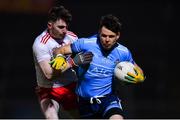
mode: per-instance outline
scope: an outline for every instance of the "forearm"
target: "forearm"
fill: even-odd
[[[47,79],[53,79],[51,78],[55,75],[53,75],[54,70],[53,69],[49,64],[48,61],[50,60],[46,60],[39,62],[39,65],[44,75]]]
[[[57,48],[54,48],[53,51],[54,56],[58,55],[59,54],[65,55],[73,53],[72,52],[70,44]]]

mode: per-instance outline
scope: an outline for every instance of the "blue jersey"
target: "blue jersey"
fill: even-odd
[[[93,53],[93,58],[89,66],[84,67],[84,66],[79,68],[78,77],[79,75],[79,80],[78,85],[76,91],[77,94],[82,97],[87,97],[102,96],[108,94],[110,94],[112,91],[112,84],[114,69],[116,65],[117,61],[128,61],[133,62],[132,56],[130,52],[127,48],[122,45],[118,43],[116,47],[105,56],[102,51],[101,48],[97,35],[96,35],[89,38],[81,38],[74,42],[71,46],[72,52],[74,53],[83,52],[87,52],[89,51]]]

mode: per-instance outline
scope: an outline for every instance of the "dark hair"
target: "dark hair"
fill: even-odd
[[[54,22],[59,19],[63,19],[68,25],[70,23],[72,19],[72,15],[71,14],[68,10],[63,7],[65,6],[55,6],[51,8],[48,13],[48,21],[50,21]]]
[[[109,15],[102,16],[100,22],[100,27],[99,25],[100,29],[104,26],[108,29],[116,33],[120,32],[122,28],[121,29],[122,25],[117,17],[116,17],[111,14],[107,14]]]

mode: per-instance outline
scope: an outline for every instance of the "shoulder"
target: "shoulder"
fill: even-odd
[[[128,48],[125,46],[121,44],[117,43],[118,44],[117,49],[119,51],[125,52],[129,52]]]
[[[48,32],[45,31],[43,32],[35,38],[35,40],[33,44],[33,49],[45,49],[47,47],[47,43],[50,38],[51,38]]]
[[[78,37],[75,33],[71,31],[67,31],[66,36],[67,37],[73,40],[79,39],[78,38]]]
[[[131,53],[129,49],[125,46],[121,44],[118,43],[118,47],[117,45],[116,49],[118,53],[118,54],[127,56],[131,55]]]
[[[48,34],[47,30],[44,31],[39,35],[36,37],[34,43],[46,44],[50,39],[51,37],[49,33]]]
[[[77,37],[77,36],[74,32],[70,31],[67,31],[67,35],[73,37]]]

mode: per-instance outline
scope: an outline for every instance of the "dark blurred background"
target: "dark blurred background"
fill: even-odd
[[[119,94],[122,98],[123,107],[125,111],[126,118],[180,118],[180,93],[179,85],[180,83],[176,69],[177,65],[175,63],[175,52],[177,45],[175,41],[176,37],[173,33],[178,34],[178,31],[175,32],[177,23],[177,5],[174,1],[166,0],[147,1],[143,0],[130,1],[128,0],[119,0],[119,2],[112,0],[108,1],[78,0],[63,0],[59,2],[70,10],[73,16],[73,20],[69,28],[80,37],[87,37],[97,32],[99,20],[101,16],[106,14],[111,13],[119,17],[123,23],[123,30],[121,34],[120,43],[128,47],[131,51],[136,62],[141,66],[145,73],[146,79],[143,84],[135,85],[119,85]],[[32,53],[32,45],[35,38],[38,35],[46,28],[47,13],[50,7],[54,4],[54,0],[0,0],[0,31],[1,39],[0,50],[1,54],[0,65],[0,118],[31,118],[29,119],[38,118],[43,118],[34,89],[36,85],[36,79]]]

